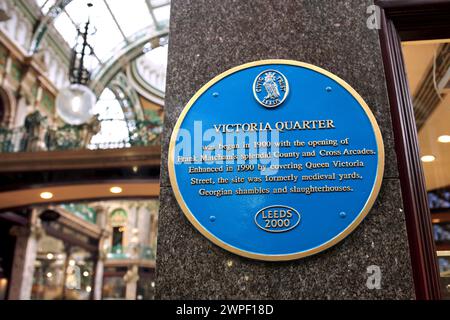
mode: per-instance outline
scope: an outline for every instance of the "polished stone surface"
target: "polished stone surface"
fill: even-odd
[[[160,211],[157,266],[157,297],[162,298],[269,298],[298,299],[327,298],[413,298],[414,294],[404,217],[401,207],[401,199],[390,115],[377,30],[367,29],[366,21],[369,16],[366,11],[371,1],[360,0],[330,1],[326,0],[266,1],[200,0],[196,1],[174,0],[172,4],[168,76],[166,98],[161,177],[161,207]],[[217,74],[242,63],[269,58],[293,59],[317,65],[334,73],[345,80],[359,92],[371,108],[382,130],[386,152],[385,178],[378,201],[365,220],[349,237],[333,248],[315,256],[289,263],[268,263],[249,260],[229,253],[215,246],[197,232],[185,218],[173,197],[167,172],[167,152],[171,131],[183,107],[198,89]],[[369,265],[378,265],[382,273],[381,289],[369,290],[366,285]]]

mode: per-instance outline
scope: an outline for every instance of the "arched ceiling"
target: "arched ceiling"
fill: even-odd
[[[118,72],[137,58],[141,56],[145,56],[147,52],[153,49],[167,44],[168,38],[168,27],[161,30],[154,30],[150,28],[144,33],[142,33],[131,43],[118,50],[107,60],[101,65],[93,71],[90,85],[94,92],[98,95],[102,92],[105,87]],[[166,67],[167,59],[164,59],[165,64],[160,66],[162,72],[166,73]],[[159,58],[150,56],[149,58]],[[159,66],[159,64],[154,64],[155,66]]]
[[[30,50],[35,53],[38,49],[47,24],[53,24],[57,30],[72,48],[76,43],[77,29],[83,29],[85,24],[89,19],[91,26],[89,40],[93,47],[96,59],[95,64],[101,64],[110,58],[113,52],[135,41],[140,32],[147,32],[149,28],[158,31],[168,27],[170,4],[170,0],[133,0],[131,5],[128,1],[120,0],[35,0],[40,7],[43,15],[41,22],[35,32]]]
[[[93,33],[89,37],[89,42],[92,46],[94,53],[88,62],[92,71],[91,86],[96,94],[99,95],[115,75],[135,59],[140,56],[141,65],[157,67],[163,70],[154,72],[164,78],[166,66],[150,61],[142,63],[142,60],[158,58],[158,55],[147,55],[146,53],[151,50],[167,43],[170,6],[170,0],[133,0],[132,5],[127,1],[121,0],[35,0],[40,7],[43,15],[41,21],[33,35],[30,49],[30,53],[37,52],[46,33],[48,24],[52,24],[65,40],[70,47],[76,46],[77,29],[83,30],[85,24],[89,19]],[[155,94],[156,100],[164,98],[162,90],[155,90]],[[153,83],[149,83],[150,88]]]

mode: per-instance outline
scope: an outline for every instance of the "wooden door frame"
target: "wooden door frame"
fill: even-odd
[[[404,62],[401,47],[401,41],[413,41],[450,38],[450,0],[379,0],[374,3],[380,8],[379,22],[379,33],[394,131],[395,141],[405,214],[416,295],[417,299],[424,300],[441,299],[439,274],[426,189],[419,151],[417,132],[410,92],[404,66]]]

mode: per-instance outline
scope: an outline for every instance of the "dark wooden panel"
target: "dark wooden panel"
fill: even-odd
[[[412,103],[406,76],[401,48],[401,39],[398,31],[395,16],[390,16],[388,11],[382,11],[382,26],[380,33],[384,64],[391,107],[391,111],[395,137],[396,147],[405,211],[413,270],[416,289],[416,295],[418,299],[440,299],[439,276],[430,216],[422,168],[419,155],[417,136],[417,131]],[[407,8],[403,8],[403,12],[407,12]]]

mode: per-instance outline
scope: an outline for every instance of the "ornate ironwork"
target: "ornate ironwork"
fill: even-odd
[[[102,123],[111,122],[124,121],[126,120],[108,119],[104,119],[100,120],[95,117],[88,123],[80,125],[70,125],[66,124],[56,128],[48,126],[46,118],[36,111],[28,116],[25,121],[24,127],[14,128],[0,127],[0,153],[45,151],[54,151],[84,149],[116,149],[127,148],[135,146],[151,146],[160,144],[161,122],[158,120],[136,120],[133,126],[129,128],[128,138],[122,140],[103,141],[100,143],[91,143],[92,137],[100,131]]]
[[[88,42],[87,40],[90,22],[89,19],[85,25],[83,31],[78,30],[78,37],[81,38],[81,42],[72,48],[72,54],[70,62],[69,78],[71,83],[75,83],[80,84],[87,85],[90,79],[91,72],[86,68],[85,61],[85,57],[88,55],[93,55],[94,53],[92,46]]]
[[[130,259],[155,260],[156,256],[155,248],[149,246],[145,246],[137,245],[137,256],[130,253],[130,248],[128,247],[116,246],[110,249],[106,256],[108,260],[109,259],[118,260]]]

